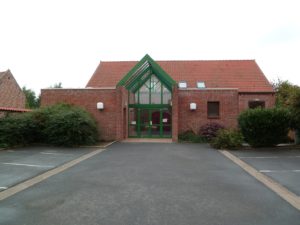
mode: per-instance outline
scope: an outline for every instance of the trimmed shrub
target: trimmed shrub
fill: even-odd
[[[238,119],[239,126],[244,137],[246,142],[248,142],[251,146],[256,147],[265,147],[274,146],[287,140],[287,136],[289,128],[290,119],[290,115],[288,111],[284,109],[272,108],[274,109],[266,109],[258,108],[256,109],[250,109],[245,111],[241,113]]]
[[[243,142],[243,137],[240,131],[236,130],[226,129],[222,129],[217,132],[217,136],[214,138],[213,139],[211,143],[212,147],[219,149],[235,149],[241,147]]]
[[[27,145],[35,141],[36,139],[36,133],[37,129],[36,125],[32,120],[32,114],[28,113],[29,114],[25,113],[25,114],[14,115],[3,118],[0,119],[0,147],[7,147],[19,145]]]
[[[213,138],[217,136],[217,132],[221,129],[222,129],[226,128],[222,125],[218,123],[214,122],[209,122],[211,123],[208,123],[200,127],[199,134],[199,135],[204,137],[209,141],[213,139]]]
[[[68,146],[87,145],[94,144],[97,140],[98,134],[96,126],[96,123],[89,113],[78,107],[65,104],[59,104],[39,109],[35,111],[3,118],[0,119],[0,147],[10,147],[20,145],[26,145],[34,143],[42,143],[63,146]]]
[[[92,118],[86,111],[78,107],[62,104],[48,108],[44,109],[44,118],[46,118],[44,126],[42,133],[47,143],[55,145],[64,146],[85,145],[94,144],[97,139],[97,130],[95,121]]]
[[[179,137],[179,141],[184,142],[202,143],[204,143],[208,141],[203,137],[196,134],[191,130],[189,130],[184,132],[180,134],[179,133],[178,139]]]

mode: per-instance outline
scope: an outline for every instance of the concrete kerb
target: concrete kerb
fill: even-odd
[[[91,152],[81,156],[78,158],[68,162],[64,164],[47,171],[39,175],[25,181],[9,188],[1,192],[0,193],[0,201],[5,199],[24,190],[49,178],[52,176],[62,172],[67,169],[68,169],[85,160],[89,158],[106,150],[105,148],[100,148],[102,149],[97,148],[99,149]],[[113,143],[109,143],[110,146]]]
[[[79,147],[86,148],[96,148],[100,149],[98,148],[104,149],[116,142],[118,141],[111,141],[111,142],[101,145],[102,144],[98,145],[86,146],[81,146]]]
[[[249,174],[262,183],[267,187],[273,191],[283,199],[289,203],[291,205],[300,211],[300,197],[298,196],[294,193],[290,191],[286,188],[269,177],[263,174],[245,162],[240,159],[229,152],[225,150],[219,150],[219,152],[225,156],[239,166]]]

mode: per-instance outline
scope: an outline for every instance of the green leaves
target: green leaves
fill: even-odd
[[[258,147],[274,146],[275,145],[283,142],[286,140],[291,118],[290,113],[285,109],[276,108],[272,109],[266,109],[258,108],[256,109],[250,109],[245,111],[241,113],[238,119],[240,129],[245,139],[251,146]]]
[[[0,119],[0,146],[4,147],[8,146],[25,145],[36,143],[43,143],[62,146],[73,146],[94,144],[97,140],[98,134],[95,120],[91,116],[90,114],[83,109],[74,106],[63,104],[59,104],[57,105],[51,106],[39,109],[32,112],[21,114]]]

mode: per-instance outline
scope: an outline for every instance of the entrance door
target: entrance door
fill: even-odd
[[[136,112],[135,115],[128,119],[130,120],[135,120],[130,122],[129,127],[129,136],[133,137],[152,138],[171,137],[171,114],[170,109],[166,108],[158,108],[156,109],[131,109],[132,112]]]

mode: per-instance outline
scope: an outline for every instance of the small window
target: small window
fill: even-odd
[[[207,102],[207,112],[208,118],[219,118],[220,114],[219,105],[220,105],[219,102]]]
[[[265,108],[265,101],[257,100],[253,100],[248,102],[248,107],[251,109],[260,108],[258,107],[262,108]]]
[[[178,83],[178,87],[181,88],[187,88],[187,82],[185,81],[181,81]]]
[[[198,81],[197,84],[197,88],[201,89],[206,87],[205,84],[206,83],[202,81]]]

